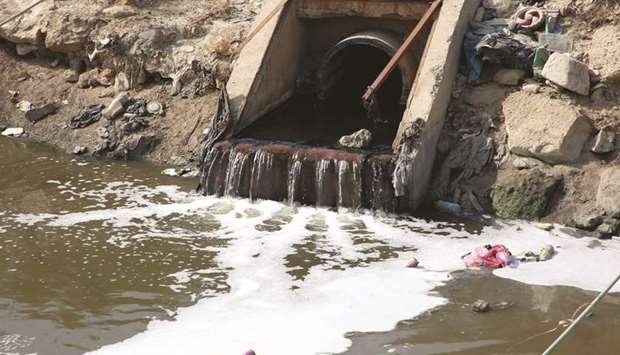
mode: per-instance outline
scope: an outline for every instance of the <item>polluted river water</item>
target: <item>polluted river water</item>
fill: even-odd
[[[79,160],[41,145],[0,137],[0,354],[191,354],[240,355],[252,348],[258,355],[304,354],[539,354],[559,335],[558,322],[571,318],[576,309],[593,298],[620,271],[620,242],[567,235],[560,226],[549,232],[521,222],[432,220],[361,211],[339,211],[289,205],[275,202],[199,196],[193,192],[198,181],[161,176],[162,168],[141,162],[110,162]],[[620,354],[620,285],[558,350],[558,354]],[[550,261],[523,264],[493,272],[466,270],[460,257],[478,245],[502,243],[518,254],[552,244],[557,252]],[[471,312],[471,303],[483,298],[492,304],[506,302],[512,307],[483,314]],[[404,267],[414,257],[421,261],[418,269]]]

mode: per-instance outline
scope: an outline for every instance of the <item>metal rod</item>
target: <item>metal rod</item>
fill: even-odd
[[[442,0],[435,0],[428,9],[407,38],[390,60],[386,66],[368,89],[362,98],[363,102],[367,103],[373,97],[375,93],[383,84],[392,72],[407,50],[412,44],[414,42],[421,31],[431,18],[442,2]]]
[[[595,298],[585,310],[581,313],[577,319],[573,321],[570,325],[545,351],[542,355],[548,355],[552,353],[556,348],[572,331],[576,327],[580,321],[586,317],[591,311],[602,299],[613,287],[620,279],[620,273],[611,284]]]
[[[282,0],[260,23],[260,24],[256,26],[254,30],[249,34],[239,47],[238,51],[240,52],[261,30],[286,4],[289,0]]]
[[[25,9],[13,16],[6,20],[1,23],[0,22],[0,27],[1,27],[10,22],[16,19],[32,9],[42,3],[46,1],[47,0],[39,0]]]

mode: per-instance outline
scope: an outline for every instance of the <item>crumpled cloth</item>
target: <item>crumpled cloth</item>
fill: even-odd
[[[75,116],[71,118],[69,125],[72,129],[84,128],[98,121],[101,117],[102,110],[106,107],[103,105],[92,105],[83,109]]]

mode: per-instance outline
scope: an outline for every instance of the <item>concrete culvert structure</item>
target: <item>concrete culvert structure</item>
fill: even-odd
[[[317,72],[317,86],[319,98],[324,102],[326,114],[331,115],[337,114],[344,131],[353,132],[362,128],[368,128],[373,132],[375,143],[385,144],[389,145],[394,138],[399,123],[405,108],[407,99],[417,71],[418,61],[410,50],[400,62],[398,67],[389,77],[377,94],[377,103],[380,110],[380,116],[373,120],[368,117],[362,103],[361,97],[372,82],[386,65],[402,43],[400,35],[384,30],[370,30],[356,33],[346,37],[337,43],[325,56]]]

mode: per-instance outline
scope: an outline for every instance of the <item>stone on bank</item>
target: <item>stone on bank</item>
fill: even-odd
[[[540,94],[532,94],[521,91],[509,95],[503,104],[503,109],[508,137],[508,145],[511,152],[521,156],[533,157],[552,164],[571,162],[575,161],[580,155],[584,145],[591,137],[592,128],[589,122],[578,113],[569,103]]]
[[[531,170],[504,170],[499,172],[497,179],[491,190],[491,201],[494,212],[498,217],[510,219],[537,219],[544,216],[550,201],[553,195],[560,184],[560,180],[553,176],[547,175],[536,169]]]

